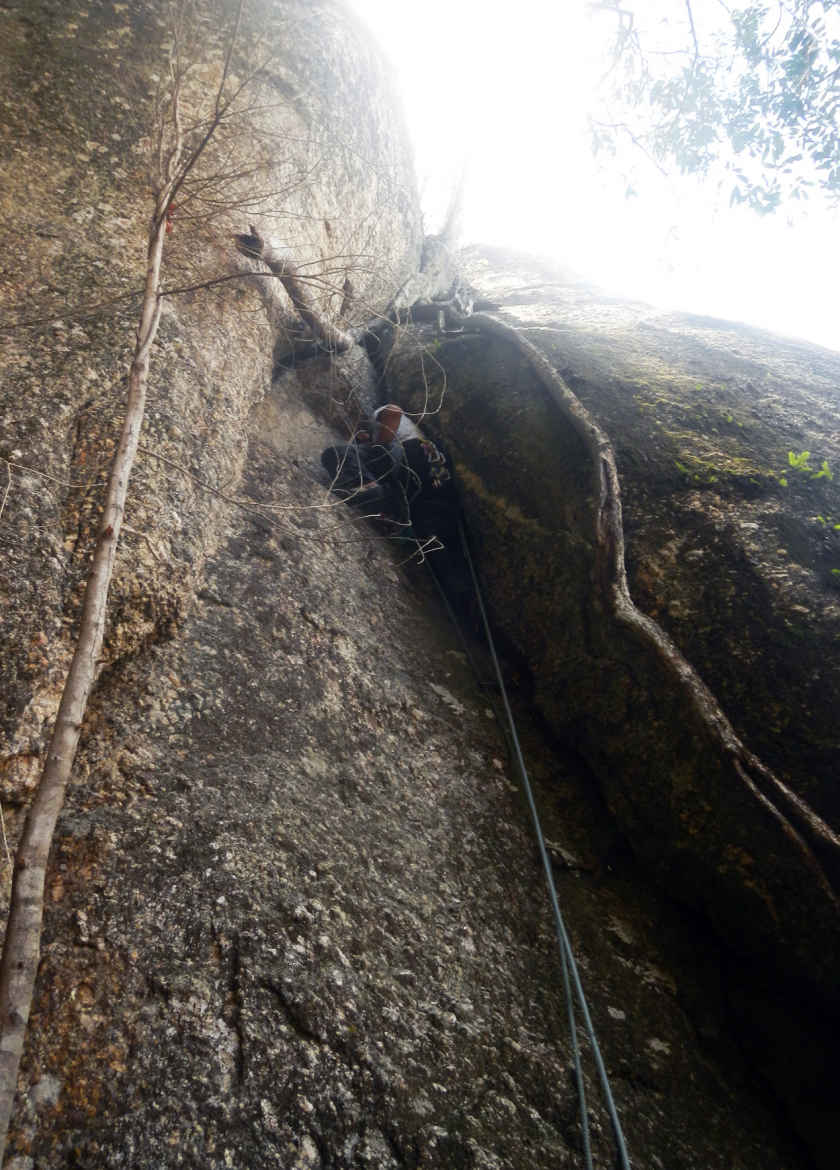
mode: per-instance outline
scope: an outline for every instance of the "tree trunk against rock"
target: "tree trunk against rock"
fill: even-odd
[[[129,378],[125,418],[118,448],[108,480],[100,529],[86,586],[78,636],[38,788],[23,829],[15,856],[14,877],[0,969],[0,1157],[2,1161],[17,1082],[17,1076],[39,959],[46,869],[55,826],[69,781],[90,692],[96,677],[105,629],[109,591],[131,473],[144,416],[150,352],[160,320],[159,280],[171,183],[162,189],[155,208],[154,227],[150,238],[142,314]]]

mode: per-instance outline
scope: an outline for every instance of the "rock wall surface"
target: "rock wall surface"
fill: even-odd
[[[840,404],[840,360],[835,352],[719,320],[658,311],[608,296],[548,264],[487,249],[474,274],[479,288],[541,345],[584,404],[591,409],[613,440],[621,478],[628,575],[634,600],[666,630],[707,681],[748,745],[836,829],[840,829],[840,744],[835,716],[840,685],[840,474]],[[810,452],[810,472],[793,469],[788,456]],[[815,478],[825,462],[832,476]]]
[[[542,877],[498,731],[422,576],[407,576],[389,545],[330,506],[318,479],[318,454],[332,434],[307,405],[296,376],[288,373],[250,415],[248,456],[238,494],[251,508],[226,507],[216,550],[208,556],[190,613],[172,637],[108,669],[101,681],[54,852],[43,956],[13,1138],[14,1166],[541,1167],[579,1164],[579,1138],[561,978]],[[587,775],[554,753],[525,717],[523,727],[551,838],[580,869],[561,866],[558,879],[634,1158],[672,1165],[805,1167],[807,1163],[740,1057],[721,1012],[719,965],[712,948],[646,883],[604,820]],[[591,1081],[597,1165],[611,1165],[610,1130]],[[253,512],[280,499],[291,512]]]
[[[660,885],[711,921],[722,940],[778,983],[744,1028],[826,1165],[834,1165],[839,1138],[829,1119],[837,1084],[823,1036],[837,1029],[838,892],[836,707],[840,690],[837,518],[840,496],[832,470],[840,467],[840,358],[829,352],[726,323],[664,313],[606,296],[551,264],[481,248],[465,264],[465,276],[490,314],[446,333],[420,328],[399,341],[389,368],[396,394],[421,411],[453,455],[464,505],[496,621],[533,672],[537,703],[558,736],[578,748],[596,772],[616,822]],[[538,368],[547,358],[612,442],[618,470],[630,592],[638,617],[632,624],[615,605],[615,579],[605,570],[601,504],[606,483],[579,428],[550,395]],[[803,1013],[801,1032],[790,1018],[779,1037],[779,997]],[[524,348],[492,328],[515,325]],[[805,1049],[814,1057],[806,1070],[793,1061]],[[709,718],[701,718],[694,697],[702,690]],[[822,848],[808,833],[819,815]],[[732,723],[721,735],[721,711]]]
[[[213,158],[224,199],[201,177],[175,216],[163,273],[168,295],[152,363],[149,407],[111,597],[105,653],[51,862],[42,957],[8,1152],[8,1167],[542,1167],[579,1164],[579,1135],[559,971],[542,880],[496,727],[422,576],[407,573],[394,549],[330,499],[319,477],[318,453],[334,434],[324,421],[371,377],[362,353],[271,378],[272,359],[300,324],[274,283],[254,277],[230,244],[244,217],[292,247],[324,312],[354,326],[383,309],[416,270],[422,241],[411,161],[387,68],[346,7],[284,0],[269,11],[244,6],[229,74],[241,81],[267,39],[285,47],[262,61],[254,84],[259,100]],[[37,777],[69,654],[132,349],[154,170],[154,109],[164,109],[173,28],[168,4],[25,2],[0,7],[3,235],[0,338],[2,566],[0,797],[12,848]],[[810,1161],[727,1026],[729,968],[712,937],[648,882],[615,830],[584,766],[565,755],[522,702],[523,735],[558,864],[558,880],[635,1164],[806,1168]],[[208,6],[218,37],[198,49],[183,96],[188,110],[212,108],[238,6]],[[602,1105],[592,1091],[596,1164],[611,1165],[612,1149]],[[272,183],[254,186],[254,156]]]
[[[2,332],[3,403],[0,454],[9,489],[4,514],[7,554],[2,573],[5,625],[0,732],[4,762],[1,792],[13,802],[32,784],[66,661],[99,505],[98,493],[121,417],[124,379],[137,322],[152,194],[156,102],[160,105],[172,39],[168,5],[28,3],[3,7],[3,258],[2,309],[5,325],[32,320],[34,325]],[[167,249],[163,284],[172,290],[218,280],[210,289],[168,296],[153,357],[149,409],[125,540],[114,579],[106,659],[114,661],[165,635],[184,617],[203,559],[214,545],[220,499],[196,488],[196,480],[218,489],[234,481],[243,464],[246,418],[269,384],[272,345],[298,321],[283,293],[236,277],[244,271],[230,236],[249,214],[293,248],[325,308],[357,321],[384,307],[417,264],[421,243],[416,188],[393,85],[367,34],[340,4],[327,11],[293,1],[273,8],[282,48],[268,56],[256,95],[261,119],[255,150],[279,144],[266,185],[246,173],[246,192],[217,174],[249,166],[253,117],[232,124],[220,150],[181,209]],[[189,73],[188,110],[211,114],[221,69],[217,47]],[[245,5],[233,65],[244,78],[264,36],[261,7]],[[185,468],[171,497],[159,493],[161,458]],[[224,45],[238,7],[209,8]]]

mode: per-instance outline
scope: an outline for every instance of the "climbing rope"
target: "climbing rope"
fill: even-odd
[[[498,713],[491,697],[490,701],[502,729],[526,796],[548,885],[559,949],[580,1111],[584,1165],[587,1170],[592,1170],[592,1156],[585,1091],[572,990],[573,985],[591,1047],[607,1107],[619,1156],[620,1170],[631,1170],[624,1136],[576,964],[558,901],[551,862],[547,850],[530,781],[518,737],[481,592],[463,526],[459,520],[459,531],[465,556],[470,572],[506,716],[505,723],[498,719]],[[432,569],[432,574],[478,679],[485,688],[473,657],[444,591]]]

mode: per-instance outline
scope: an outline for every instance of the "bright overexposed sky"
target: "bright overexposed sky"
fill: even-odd
[[[426,187],[427,230],[436,230],[438,209],[466,159],[468,180],[463,242],[503,245],[557,259],[602,288],[660,306],[742,321],[840,349],[840,216],[816,196],[807,204],[790,203],[763,219],[744,206],[728,207],[731,181],[720,190],[715,179],[702,183],[691,177],[666,179],[639,155],[597,162],[591,154],[586,118],[596,103],[598,29],[586,14],[585,0],[430,0],[351,0],[398,71],[420,178]],[[629,179],[638,195],[625,198]]]

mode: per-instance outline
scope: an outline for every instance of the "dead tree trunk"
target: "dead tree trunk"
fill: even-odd
[[[105,629],[108,592],[113,570],[131,470],[137,448],[144,415],[150,349],[157,333],[162,303],[158,295],[170,183],[158,197],[154,226],[149,240],[143,306],[128,383],[128,397],[120,440],[109,474],[104,508],[84,597],[78,638],[62,696],[41,779],[23,829],[16,856],[8,920],[0,970],[0,1163],[3,1155],[15,1095],[18,1070],[38,967],[46,868],[54,829],[63,801],[73,765],[86,705],[95,677]]]

